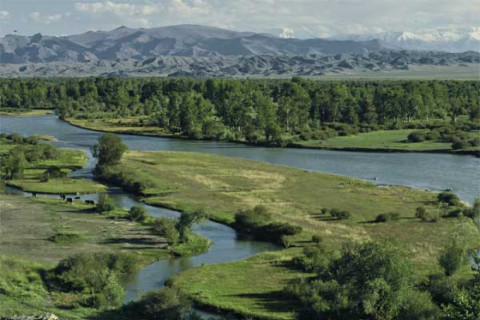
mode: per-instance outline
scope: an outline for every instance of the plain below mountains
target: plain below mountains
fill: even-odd
[[[38,34],[32,36],[8,35],[0,39],[0,77],[23,76],[77,76],[100,75],[133,76],[145,75],[206,77],[211,76],[227,77],[248,76],[286,76],[292,75],[319,76],[331,73],[392,70],[407,70],[413,65],[456,66],[467,66],[480,63],[480,52],[451,53],[422,51],[402,51],[390,49],[377,39],[361,40],[287,39],[268,34],[231,31],[217,28],[193,25],[181,25],[149,29],[134,29],[123,27],[110,31],[93,31],[81,34],[61,37],[49,36]]]

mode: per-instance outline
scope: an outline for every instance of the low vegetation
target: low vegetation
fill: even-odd
[[[1,178],[6,181],[7,185],[17,187],[25,191],[35,193],[48,193],[59,194],[94,193],[106,190],[105,186],[89,180],[83,179],[75,179],[67,177],[68,173],[84,166],[87,161],[86,155],[82,151],[63,149],[59,149],[47,143],[40,143],[40,138],[36,136],[28,137],[23,137],[17,134],[2,134],[0,137],[0,160],[2,163]]]
[[[473,275],[466,261],[466,253],[479,246],[479,232],[474,223],[478,205],[471,207],[464,204],[454,195],[448,192],[438,194],[401,187],[380,188],[364,181],[244,160],[201,154],[174,152],[139,152],[127,151],[118,163],[98,171],[99,177],[126,187],[137,186],[137,193],[143,195],[148,203],[185,211],[179,221],[192,221],[191,214],[205,215],[211,218],[231,225],[241,232],[252,235],[255,239],[278,242],[288,248],[278,254],[264,255],[244,261],[221,265],[201,267],[181,274],[174,278],[172,285],[198,303],[250,316],[277,319],[324,317],[369,317],[381,319],[435,319],[448,312],[431,297],[430,289],[421,288],[432,275],[451,277],[460,291]],[[154,229],[173,243],[183,239],[179,225],[161,218],[153,223]],[[358,265],[367,268],[369,263],[379,266],[379,272],[361,281],[355,277],[368,277],[367,272],[355,273],[339,266],[358,258]],[[462,234],[462,250],[456,251],[447,245],[452,244],[451,235]],[[220,280],[215,278],[231,269],[240,274],[222,279],[222,289],[216,285]],[[298,287],[285,291],[288,282],[296,278],[302,279]],[[361,296],[363,291],[350,286],[357,285],[361,288],[372,285],[371,296]],[[255,273],[263,257],[269,257],[259,274]],[[247,277],[264,284],[262,286],[247,282]],[[243,265],[248,275],[239,272],[239,265]],[[304,309],[287,307],[304,303]],[[275,280],[267,285],[259,280],[271,281],[274,274]],[[374,259],[391,255],[391,259]],[[327,300],[312,301],[320,297]],[[272,274],[267,278],[263,273]],[[358,301],[366,302],[358,306]]]

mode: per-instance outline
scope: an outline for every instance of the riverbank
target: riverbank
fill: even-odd
[[[8,116],[19,117],[38,116],[54,114],[53,110],[47,109],[12,109],[8,110],[2,109],[0,112],[0,116]]]
[[[285,146],[289,148],[301,148],[325,150],[362,152],[410,152],[433,153],[448,153],[462,155],[471,155],[480,157],[480,147],[474,147],[466,149],[456,150],[452,150],[451,143],[445,142],[425,141],[417,143],[410,143],[406,141],[409,134],[415,131],[414,129],[401,129],[399,130],[381,130],[368,133],[361,133],[354,135],[333,137],[326,140],[309,140],[303,141],[298,137],[287,135],[284,136]],[[170,133],[163,129],[155,126],[146,126],[140,124],[141,117],[134,117],[130,118],[106,120],[84,120],[72,118],[64,118],[63,120],[74,126],[99,132],[109,132],[123,134],[156,137],[178,139],[193,140],[178,134]],[[253,145],[243,140],[230,141],[230,142]],[[472,138],[480,136],[478,132],[471,133]],[[258,144],[258,146],[269,146],[264,144]]]
[[[41,312],[51,312],[63,319],[84,319],[92,317],[99,311],[76,304],[75,294],[49,291],[43,282],[42,275],[60,260],[77,254],[114,253],[125,252],[134,257],[139,266],[145,266],[159,259],[167,258],[169,254],[165,240],[150,233],[150,227],[120,219],[112,219],[107,215],[96,213],[93,207],[77,201],[68,205],[59,200],[43,198],[29,198],[0,194],[0,235],[0,287],[5,292],[0,300],[0,308],[2,316],[18,314],[37,314]]]
[[[56,148],[52,146],[43,144],[35,144],[33,145],[19,141],[13,141],[6,138],[0,138],[0,157],[5,160],[11,151],[16,149],[20,152],[26,153],[25,161],[22,165],[22,173],[20,177],[15,177],[5,181],[7,185],[19,188],[25,192],[51,194],[64,194],[68,195],[96,193],[106,191],[107,187],[97,182],[85,179],[76,179],[66,176],[71,172],[84,167],[89,160],[84,152],[79,150],[63,149]],[[52,168],[58,171],[54,177],[46,177],[45,172]]]
[[[283,238],[283,245],[292,248],[268,259],[254,258],[241,262],[200,267],[180,274],[174,278],[173,285],[184,292],[200,305],[240,313],[247,316],[264,317],[269,314],[275,314],[274,319],[292,319],[291,310],[281,309],[285,304],[284,297],[274,294],[287,285],[292,276],[285,261],[285,256],[292,258],[300,253],[301,248],[311,245],[313,236],[320,236],[329,247],[338,248],[350,241],[380,240],[390,238],[398,239],[408,247],[412,261],[415,266],[414,276],[419,280],[440,271],[437,261],[440,252],[450,240],[453,234],[462,234],[471,248],[480,248],[480,234],[470,218],[440,218],[434,223],[425,223],[414,217],[416,208],[422,206],[432,211],[437,210],[435,193],[401,187],[379,187],[361,180],[327,174],[306,171],[247,160],[186,152],[141,152],[131,151],[125,154],[117,169],[129,183],[136,182],[147,187],[142,191],[146,203],[182,211],[204,209],[213,220],[234,226],[235,213],[259,205],[265,206],[272,215],[274,221],[302,227],[303,231],[297,235]],[[334,208],[352,213],[349,220],[337,220],[326,214],[322,214],[322,209],[330,210]],[[398,214],[400,220],[387,223],[374,223],[377,215],[393,212]],[[469,277],[472,271],[465,265],[458,277]],[[268,285],[261,281],[250,281],[247,279],[265,279]],[[282,273],[277,266],[286,266]],[[222,282],[221,288],[212,284]],[[293,274],[302,272],[291,270]]]
[[[45,274],[60,260],[80,254],[90,256],[97,254],[126,254],[133,259],[139,269],[148,266],[156,261],[181,255],[185,256],[196,255],[206,251],[211,242],[196,234],[192,234],[190,243],[170,246],[166,239],[154,234],[149,224],[134,222],[124,219],[128,213],[125,209],[117,209],[113,212],[103,213],[96,212],[95,207],[78,200],[68,205],[59,199],[35,197],[29,198],[18,196],[0,194],[0,222],[0,231],[1,235],[0,244],[0,286],[4,291],[0,304],[2,316],[20,314],[35,314],[46,311],[54,313],[62,319],[98,319],[104,319],[104,310],[83,306],[80,297],[81,293],[65,292],[52,291],[43,283]],[[9,268],[7,273],[3,268]],[[116,312],[111,316],[118,316]]]

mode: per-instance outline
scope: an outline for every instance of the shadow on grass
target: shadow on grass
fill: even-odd
[[[150,246],[155,245],[156,248],[160,248],[164,246],[168,248],[168,244],[166,242],[159,240],[155,240],[148,236],[144,237],[138,236],[140,237],[130,238],[110,238],[105,240],[99,243],[106,244],[124,244],[133,245]]]
[[[254,299],[257,304],[261,305],[262,308],[267,310],[270,312],[290,312],[298,307],[297,302],[288,295],[282,291],[274,291],[266,293],[259,293],[245,294],[233,295],[237,297],[249,299]]]

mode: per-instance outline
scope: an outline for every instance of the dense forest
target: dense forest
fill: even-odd
[[[480,116],[480,81],[315,81],[296,77],[290,80],[234,80],[212,79],[200,80],[183,78],[153,79],[96,78],[47,80],[33,79],[9,79],[0,81],[0,109],[55,108],[60,116],[84,119],[106,119],[142,116],[140,125],[152,125],[162,127],[170,132],[197,139],[244,140],[254,143],[260,140],[275,143],[285,134],[316,134],[320,136],[341,135],[384,129],[425,127],[434,120],[447,120],[456,123],[459,117],[471,119],[470,128],[477,127]]]

